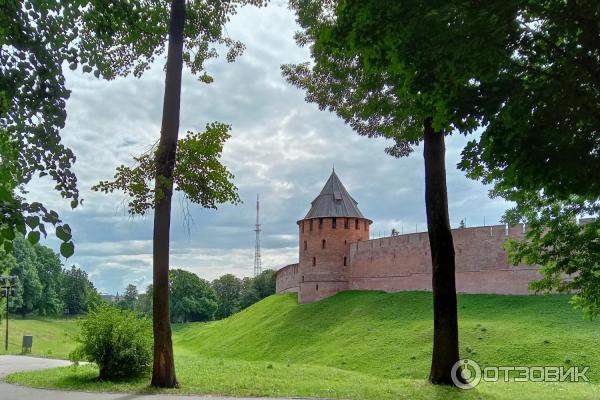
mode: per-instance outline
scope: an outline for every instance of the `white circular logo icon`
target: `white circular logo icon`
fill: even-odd
[[[482,372],[478,363],[470,359],[461,359],[454,364],[451,371],[451,377],[454,384],[458,387],[466,390],[471,389],[478,385],[482,377]]]

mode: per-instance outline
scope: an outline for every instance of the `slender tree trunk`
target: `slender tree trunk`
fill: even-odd
[[[445,162],[445,148],[443,132],[436,132],[432,126],[432,118],[427,118],[424,123],[425,197],[427,220],[432,262],[432,281],[434,320],[434,332],[432,362],[429,378],[430,382],[436,384],[452,384],[451,373],[452,366],[459,360],[458,339],[457,304],[455,278],[455,256],[452,235],[449,222]]]
[[[169,308],[169,283],[168,285],[171,203],[173,185],[172,178],[175,160],[178,136],[183,56],[183,45],[185,17],[185,0],[172,0],[170,22],[164,99],[161,135],[156,157],[156,199],[154,219],[153,252],[153,314],[154,354],[153,371],[151,385],[157,387],[177,387],[178,383],[176,378],[173,354]]]

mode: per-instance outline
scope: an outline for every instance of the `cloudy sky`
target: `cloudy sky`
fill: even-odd
[[[226,273],[249,277],[253,271],[255,198],[260,192],[261,203],[263,267],[276,268],[297,261],[297,220],[303,217],[331,172],[332,165],[365,216],[373,220],[372,232],[375,236],[388,235],[393,227],[406,232],[425,229],[423,160],[419,148],[407,159],[394,159],[384,154],[385,141],[360,137],[333,114],[319,111],[315,105],[306,103],[302,91],[286,83],[280,73],[280,64],[308,61],[308,50],[298,48],[292,38],[297,26],[285,3],[275,1],[265,9],[243,8],[227,27],[229,35],[244,42],[248,49],[236,63],[228,64],[222,59],[209,63],[209,71],[216,80],[210,85],[203,84],[186,72],[183,84],[180,135],[189,130],[201,130],[212,120],[232,124],[232,138],[226,143],[223,161],[232,172],[244,203],[238,206],[225,205],[214,211],[191,205],[191,230],[186,229],[181,195],[174,197],[171,236],[171,267],[187,269],[206,279],[212,279]],[[152,216],[133,218],[127,215],[123,194],[106,195],[93,192],[89,188],[102,179],[111,179],[116,165],[131,164],[133,156],[141,153],[159,137],[164,79],[163,66],[159,63],[140,79],[131,77],[105,82],[76,71],[67,75],[67,83],[72,92],[68,105],[67,125],[63,132],[64,141],[78,156],[75,167],[85,205],[72,212],[47,181],[35,182],[30,194],[57,210],[73,230],[77,253],[64,264],[77,264],[87,271],[98,290],[108,293],[120,292],[130,282],[142,289],[151,282]],[[496,223],[506,207],[503,201],[488,199],[486,186],[467,179],[456,167],[461,150],[469,138],[454,135],[447,142],[448,187],[451,221],[453,228],[465,217],[469,226]],[[45,243],[57,249],[57,243],[50,239]]]

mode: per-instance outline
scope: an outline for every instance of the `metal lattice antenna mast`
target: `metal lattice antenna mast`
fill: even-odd
[[[259,196],[257,193],[256,214],[255,234],[256,232],[255,246],[254,271],[254,277],[258,276],[261,272],[262,267],[261,264],[261,260],[260,237],[260,232],[261,232],[259,220]]]

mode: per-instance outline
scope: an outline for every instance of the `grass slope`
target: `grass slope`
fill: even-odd
[[[424,292],[385,293],[377,292],[344,292],[312,304],[298,305],[294,294],[273,296],[227,319],[207,324],[189,324],[176,327],[174,338],[175,351],[180,354],[201,354],[208,357],[314,364],[356,371],[387,378],[427,378],[431,357],[432,323],[431,294]],[[587,322],[569,305],[567,296],[527,296],[461,295],[458,302],[461,356],[471,358],[485,365],[594,365],[589,377],[600,384],[600,321]]]
[[[175,325],[173,335],[178,377],[183,387],[173,393],[215,393],[250,396],[301,396],[362,399],[434,398],[453,399],[539,399],[544,398],[585,399],[600,398],[600,350],[597,345],[600,334],[600,323],[585,321],[569,305],[567,296],[523,296],[459,295],[459,318],[462,356],[473,359],[484,365],[589,365],[591,384],[578,383],[546,384],[532,383],[482,384],[472,391],[435,387],[426,383],[431,353],[432,323],[431,294],[423,292],[386,293],[374,292],[345,292],[316,303],[298,305],[294,294],[272,296],[223,321]],[[96,382],[96,367],[85,366],[11,375],[7,380],[33,386],[106,391],[150,391],[147,377],[119,382]]]
[[[0,326],[0,331],[1,343],[0,354],[20,354],[22,349],[22,337],[25,335],[33,335],[33,340],[32,355],[56,358],[68,358],[69,353],[75,348],[74,337],[79,330],[75,319],[62,319],[34,318],[22,319],[11,314],[9,322],[9,343],[8,352],[5,351],[5,338],[6,320],[2,319]]]

